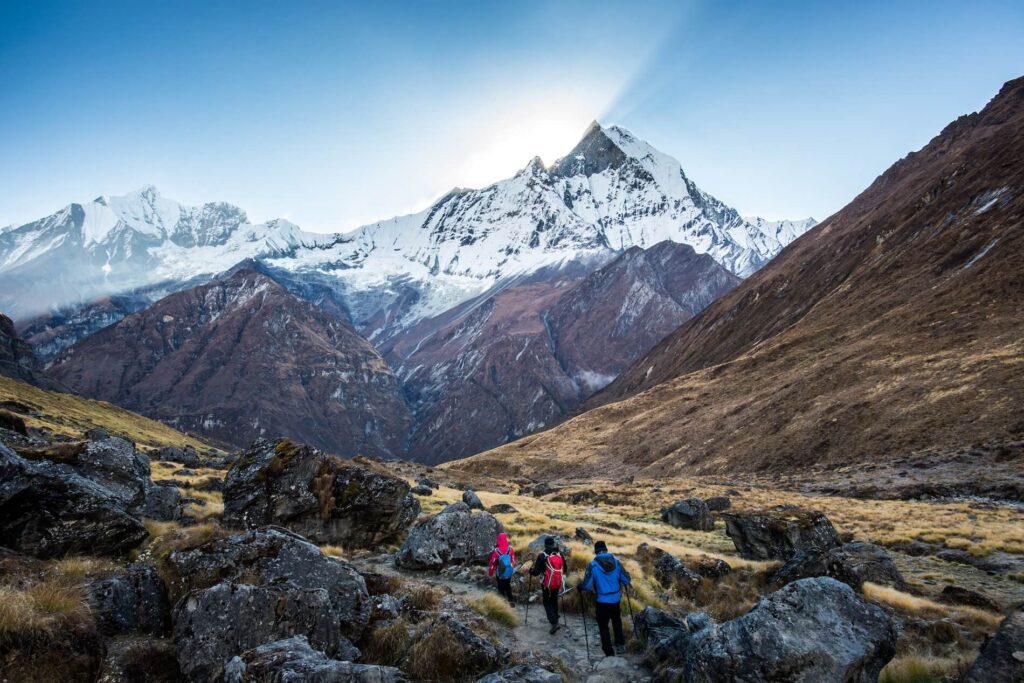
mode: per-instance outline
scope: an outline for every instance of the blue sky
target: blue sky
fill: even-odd
[[[548,162],[569,150],[591,120],[620,124],[677,158],[698,185],[749,215],[822,218],[841,207],[895,160],[922,146],[954,117],[982,107],[1004,81],[1024,74],[1024,3],[1018,2],[667,2],[363,3],[319,2],[0,2],[0,225],[27,222],[73,202],[129,191],[149,182],[186,204],[220,199],[239,204],[255,221],[284,216],[313,231],[339,230],[421,208],[453,186],[481,186],[508,176],[537,154]]]

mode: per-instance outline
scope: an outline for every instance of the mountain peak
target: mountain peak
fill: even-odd
[[[568,154],[555,162],[550,172],[556,176],[567,177],[578,175],[595,175],[609,168],[617,168],[628,159],[627,155],[608,134],[606,130],[595,120],[588,126],[582,138]]]

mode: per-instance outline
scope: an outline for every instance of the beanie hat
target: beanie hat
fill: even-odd
[[[594,547],[595,553],[604,553],[608,551],[606,543],[602,540],[595,542]]]
[[[554,538],[550,536],[546,536],[544,542],[544,546],[546,550],[551,550],[556,547],[556,543]]]

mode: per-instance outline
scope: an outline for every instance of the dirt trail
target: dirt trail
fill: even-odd
[[[574,676],[573,680],[585,683],[637,683],[650,681],[651,673],[643,666],[641,656],[631,653],[618,657],[606,658],[601,650],[599,633],[592,611],[585,617],[589,642],[589,658],[581,615],[572,613],[563,615],[561,629],[552,636],[549,632],[550,627],[541,603],[539,590],[535,590],[534,601],[529,604],[528,623],[525,603],[520,599],[517,610],[521,623],[513,628],[495,625],[501,642],[515,654],[537,653],[561,660],[564,666],[564,672],[569,672]],[[475,583],[468,583],[425,572],[406,572],[393,567],[376,565],[373,571],[415,580],[451,589],[453,595],[467,602],[477,599],[488,593],[496,594],[496,590],[489,590]],[[628,635],[630,624],[628,615],[624,615],[623,625]]]

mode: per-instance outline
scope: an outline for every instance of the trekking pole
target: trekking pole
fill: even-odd
[[[559,594],[559,607],[560,617],[564,620],[567,631],[571,637],[572,633],[569,625],[569,621],[564,609],[564,596],[569,592],[564,589],[564,583],[563,585],[563,590]]]
[[[635,638],[638,638],[637,631],[637,627],[635,623],[635,619],[632,605],[632,601],[630,597],[630,590],[631,586],[627,584],[626,587],[626,594],[627,604],[629,608],[631,622],[633,633]]]
[[[586,648],[588,663],[589,665],[590,661],[589,638],[586,623],[586,617],[587,605],[585,595],[581,590],[578,594],[582,607],[581,613],[582,623],[582,628],[584,633]]]
[[[532,575],[529,576],[528,583],[528,588],[527,593],[525,599],[525,612],[524,625],[528,625],[528,617],[530,602],[530,598],[532,594]]]

